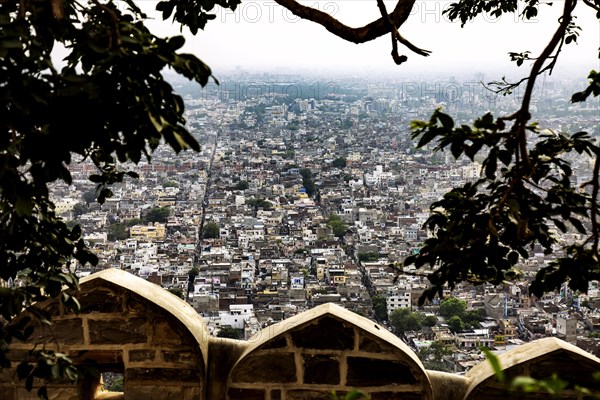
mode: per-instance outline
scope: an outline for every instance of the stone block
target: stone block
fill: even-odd
[[[246,383],[281,383],[296,382],[296,367],[293,353],[268,353],[266,354],[252,354],[245,358],[238,364],[233,372],[233,382]]]
[[[178,321],[174,319],[159,318],[155,318],[151,320],[152,340],[153,344],[173,345],[190,347],[197,346],[191,334],[187,334],[187,329]]]
[[[229,388],[227,394],[229,400],[265,400],[265,391],[261,389],[249,389],[233,388]]]
[[[48,326],[40,323],[36,326],[33,333],[27,342],[38,342],[53,343],[57,342],[62,345],[70,345],[83,343],[83,331],[82,320],[79,318],[71,318],[73,319],[52,320],[52,326]]]
[[[188,363],[194,361],[196,357],[192,351],[187,351],[183,350],[179,351],[167,351],[163,350],[161,353],[163,361],[170,363]]]
[[[375,339],[369,336],[362,334],[361,333],[359,341],[359,350],[362,351],[376,353],[382,353],[393,354],[396,350],[396,348],[390,344],[380,339]]]
[[[185,400],[183,388],[179,386],[143,385],[136,384],[132,385],[128,385],[125,382],[124,399],[127,400]]]
[[[192,369],[174,368],[127,368],[125,371],[125,381],[130,383],[136,381],[169,382],[174,384],[178,382],[195,383],[201,384],[202,378],[200,374],[200,371]]]
[[[90,339],[90,344],[115,344],[138,343],[143,343],[147,341],[146,318],[132,318],[120,319],[100,320],[88,320]]]
[[[284,348],[287,346],[287,342],[285,336],[281,336],[277,338],[269,341],[260,347],[261,350],[271,349]]]
[[[271,400],[281,400],[282,394],[281,395],[281,390],[277,389],[273,389],[275,390],[271,390],[270,395],[271,396]]]
[[[370,393],[370,399],[373,400],[420,400],[425,396],[421,393],[409,392],[376,392],[374,393]]]
[[[107,289],[97,289],[79,294],[77,298],[81,305],[81,313],[118,313],[122,312],[122,297],[114,291]]]
[[[351,350],[354,348],[354,329],[350,326],[346,326],[343,322],[331,317],[323,317],[316,322],[307,325],[291,333],[292,339],[295,346],[303,348],[318,349]]]
[[[315,391],[317,390],[291,390],[286,392],[286,400],[331,400],[332,396],[331,390]],[[336,391],[336,393],[339,397],[343,397],[346,393]]]
[[[135,349],[133,350],[129,350],[129,361],[132,362],[138,362],[153,361],[155,357],[155,350],[153,349]]]
[[[309,384],[326,384],[335,385],[340,383],[340,376],[339,361],[337,357],[325,355],[304,355],[304,383]]]
[[[348,357],[347,362],[348,367],[347,378],[347,383],[349,386],[358,387],[382,386],[392,384],[416,384],[418,381],[408,365],[400,361],[394,360],[384,360],[359,357]]]

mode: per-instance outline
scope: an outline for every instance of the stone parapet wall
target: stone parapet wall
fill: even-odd
[[[65,383],[47,385],[50,399],[95,399],[186,400],[296,400],[331,399],[332,390],[341,395],[355,388],[368,393],[373,400],[456,400],[506,398],[506,394],[498,383],[486,361],[464,376],[425,370],[415,353],[398,338],[373,322],[333,304],[325,304],[264,329],[248,341],[241,341],[210,337],[200,317],[188,304],[159,287],[122,271],[113,269],[103,271],[81,280],[81,290],[77,296],[83,308],[79,314],[67,313],[58,302],[44,305],[53,316],[53,326],[37,325],[29,343],[14,343],[8,353],[15,367],[33,347],[42,345],[69,355],[75,363],[89,365],[101,372],[122,372],[124,377],[124,393],[105,392],[96,388],[99,379],[89,376],[77,385]],[[552,371],[567,372],[566,378],[589,387],[599,385],[590,378],[593,372],[600,370],[600,360],[572,345],[553,338],[524,345],[501,356],[500,360],[508,375],[525,374],[537,377],[549,376]],[[0,391],[2,400],[37,399],[35,392],[26,392],[23,381],[15,381],[13,368],[0,371]]]

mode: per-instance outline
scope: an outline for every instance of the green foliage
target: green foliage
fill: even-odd
[[[258,198],[253,198],[249,200],[245,203],[257,210],[261,208],[264,210],[271,210],[273,207],[272,203],[267,200]]]
[[[448,326],[448,327],[452,332],[456,333],[464,330],[464,323],[462,319],[462,318],[457,315],[450,317],[446,322]]]
[[[154,222],[162,223],[166,223],[170,214],[170,207],[155,207],[149,210],[145,214],[142,219],[144,223],[156,223]]]
[[[243,334],[243,330],[234,328],[229,326],[222,326],[219,331],[217,335],[217,337],[225,338],[236,339],[240,340],[244,338]]]
[[[333,233],[333,235],[340,238],[344,236],[346,233],[348,229],[346,223],[337,215],[333,214],[331,215],[330,215],[327,221],[327,225],[332,229]]]
[[[311,197],[314,195],[316,188],[315,190],[315,185],[313,179],[313,175],[311,170],[306,168],[303,168],[299,170],[299,172],[302,177],[302,183],[305,189],[306,189],[306,193]]]
[[[210,221],[210,222],[205,223],[203,227],[203,237],[209,239],[214,239],[219,238],[220,234],[220,228],[218,224],[214,222]]]
[[[347,161],[345,157],[338,157],[332,162],[332,166],[335,168],[342,169],[346,167],[347,163]]]
[[[364,253],[359,253],[358,256],[359,261],[364,262],[371,262],[379,260],[379,254],[374,252],[366,252]]]
[[[375,314],[376,317],[380,320],[384,321],[388,320],[387,308],[386,297],[377,295],[372,297],[373,310]]]
[[[392,312],[389,318],[391,325],[396,333],[402,334],[407,331],[416,331],[422,329],[422,315],[418,313],[414,312],[407,308],[398,308]]]
[[[550,231],[550,222],[563,232],[589,233],[582,220],[598,214],[589,194],[578,189],[571,180],[572,171],[565,155],[572,151],[597,157],[600,150],[583,131],[572,135],[542,132],[534,124],[528,127],[529,131],[537,135],[538,139],[533,148],[528,154],[529,172],[523,177],[524,164],[517,163],[514,154],[520,145],[505,128],[504,121],[487,114],[474,122],[474,130],[468,126],[455,127],[453,119],[437,110],[429,122],[414,122],[412,126],[420,148],[435,138],[439,141],[435,151],[450,147],[452,154],[457,158],[464,154],[473,159],[482,148],[488,149],[483,165],[484,178],[452,190],[431,206],[432,214],[424,225],[437,235],[427,240],[419,253],[406,259],[405,264],[413,264],[418,267],[439,265],[429,277],[433,287],[425,293],[431,299],[446,283],[452,287],[459,281],[499,283],[518,276],[517,266],[521,259],[530,257],[527,249],[539,242],[549,254],[559,242]],[[543,292],[557,289],[565,280],[573,290],[587,291],[587,281],[600,277],[597,250],[588,245],[596,243],[597,229],[582,243],[563,247],[565,255],[539,271],[531,287],[532,293],[540,297]]]
[[[122,375],[118,375],[120,376],[115,377],[110,384],[106,389],[107,391],[116,392],[123,392],[124,390],[124,380]]]
[[[433,341],[429,347],[426,347],[419,350],[418,355],[422,361],[425,368],[430,370],[434,370],[446,372],[453,372],[453,370],[443,362],[444,357],[453,354],[452,350],[447,347],[443,342],[439,341]]]
[[[79,225],[69,227],[57,217],[47,186],[59,180],[71,185],[70,163],[84,159],[91,161],[98,170],[88,178],[96,185],[95,190],[84,193],[83,198],[87,205],[96,199],[101,203],[112,194],[110,185],[137,174],[118,168],[129,160],[135,163],[149,158],[162,140],[177,152],[187,149],[199,150],[199,145],[185,127],[183,100],[163,77],[163,71],[168,68],[202,85],[207,83],[211,75],[210,69],[194,55],[177,52],[185,44],[182,36],[162,38],[151,33],[144,24],[147,18],[133,2],[95,1],[87,2],[65,1],[10,1],[3,1],[0,10],[0,107],[2,111],[0,150],[0,280],[18,280],[20,284],[0,289],[0,368],[10,365],[5,356],[7,346],[15,340],[25,340],[30,333],[13,318],[26,309],[43,322],[50,321],[50,316],[35,308],[34,304],[60,296],[66,309],[78,310],[77,299],[60,291],[64,288],[77,289],[78,283],[73,271],[77,264],[97,264],[97,257],[85,246]],[[69,360],[51,352],[38,352],[31,355],[39,362],[33,370],[24,365],[19,371],[19,377],[24,378],[29,390],[34,375],[43,379],[60,379],[65,374],[73,378],[76,370],[69,367]],[[189,21],[196,29],[202,26],[192,9],[201,7],[194,2],[166,2],[175,14],[192,16]],[[60,47],[67,53],[59,68],[54,63],[53,50]],[[224,7],[234,8],[237,2],[221,2]],[[207,9],[214,7],[214,1],[202,2]],[[46,394],[43,386],[39,395]]]
[[[109,241],[124,240],[129,237],[129,231],[127,227],[124,223],[117,222],[109,225],[108,230],[107,238]]]
[[[249,188],[249,185],[247,181],[241,180],[234,186],[235,190],[245,190]]]
[[[447,319],[452,317],[457,316],[462,318],[465,314],[467,306],[466,301],[453,297],[442,300],[440,307],[440,315]]]
[[[77,203],[76,203],[73,208],[73,214],[76,218],[80,216],[88,211],[88,207],[85,203],[81,202]]]
[[[162,186],[163,186],[163,188],[175,187],[175,188],[179,187],[179,183],[175,181],[171,180],[169,181],[165,181]]]
[[[436,317],[432,315],[428,315],[427,317],[426,315],[422,322],[423,326],[432,327],[436,325],[438,321]]]

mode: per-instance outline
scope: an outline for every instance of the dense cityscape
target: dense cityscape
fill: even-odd
[[[328,77],[245,72],[239,69],[203,89],[173,78],[172,84],[185,96],[187,125],[202,147],[202,152],[184,151],[177,155],[163,146],[153,153],[151,162],[120,166],[140,175],[113,187],[113,196],[98,205],[94,185],[87,178],[96,168],[87,161],[72,164],[73,183],[52,188],[57,212],[72,225],[79,224],[89,245],[101,260],[96,269],[119,268],[148,280],[185,299],[204,318],[211,334],[248,340],[261,329],[323,303],[332,302],[381,323],[416,350],[428,368],[462,373],[483,359],[482,345],[500,352],[541,337],[557,336],[600,357],[600,285],[592,281],[587,294],[573,292],[567,288],[539,299],[529,295],[528,284],[537,270],[557,257],[534,247],[522,264],[523,278],[500,286],[463,284],[441,298],[419,305],[419,299],[428,285],[425,271],[401,269],[403,259],[416,252],[430,233],[423,228],[432,203],[454,187],[479,178],[482,165],[465,158],[455,160],[449,152],[432,152],[432,147],[416,150],[409,127],[411,120],[427,119],[438,106],[466,124],[489,111],[498,116],[513,112],[520,100],[518,91],[506,96],[496,95],[481,84],[491,79],[479,73],[465,79],[430,77],[401,81],[386,78]],[[570,132],[586,131],[599,138],[598,100],[575,106],[567,101],[585,82],[545,77],[540,83],[531,108],[541,127]],[[571,160],[578,185],[591,180],[591,159],[584,156]],[[559,234],[563,243],[581,239],[578,233]],[[76,274],[83,277],[95,271],[80,266]]]

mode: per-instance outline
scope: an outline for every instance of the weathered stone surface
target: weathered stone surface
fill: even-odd
[[[340,380],[339,363],[337,357],[335,357],[324,355],[304,355],[304,383],[311,384],[339,384]]]
[[[284,348],[288,345],[287,344],[285,336],[281,336],[273,340],[269,341],[260,347],[261,350],[272,349],[280,348]]]
[[[174,363],[181,362],[189,362],[195,359],[194,353],[191,351],[183,351],[185,350],[177,351],[164,351],[164,349],[161,353],[162,355],[162,359],[166,362]]]
[[[149,305],[150,307],[149,301],[138,295],[133,293],[128,292],[125,296],[125,311],[129,312],[138,313],[144,313]]]
[[[374,393],[370,393],[371,400],[422,400],[424,395],[420,393],[394,392],[376,392]]]
[[[417,378],[412,373],[409,367],[402,362],[394,360],[382,360],[359,357],[349,357],[347,361],[348,365],[347,384],[350,386],[381,386],[395,383],[398,384],[413,384],[417,383]]]
[[[362,334],[359,340],[359,350],[362,351],[377,353],[384,353],[393,354],[396,350],[396,348],[388,343],[382,340],[378,340]]]
[[[228,391],[228,400],[265,400],[265,391],[260,389],[246,389],[230,388]]]
[[[323,317],[315,324],[310,324],[301,329],[292,332],[291,334],[294,345],[303,348],[320,349],[351,350],[354,346],[354,329],[350,326],[345,326],[343,322],[331,317]]]
[[[50,387],[52,388],[48,388],[48,400],[78,400],[77,391],[77,387],[61,388],[54,388]],[[17,388],[16,399],[23,400],[38,400],[40,399],[35,388],[29,393],[23,386],[23,388]],[[4,400],[3,393],[0,397]]]
[[[123,356],[122,351],[118,350],[119,351],[91,350],[93,351],[78,352],[77,356],[73,358],[78,363],[92,364],[99,365],[103,366],[104,368],[112,371],[123,370]]]
[[[14,400],[16,399],[15,395],[15,391],[13,387],[11,386],[6,385],[2,385],[1,387],[0,385],[0,392],[2,395],[2,399],[5,400]]]
[[[175,368],[128,368],[125,372],[125,381],[144,381],[167,382],[175,383],[176,382],[196,382],[200,383],[202,379],[198,370]]]
[[[115,344],[138,343],[143,343],[147,341],[146,326],[146,318],[132,318],[122,319],[103,320],[89,320],[90,344]]]
[[[58,341],[59,344],[65,344],[67,345],[83,343],[83,331],[82,320],[79,318],[74,318],[70,319],[54,320],[53,319],[51,327],[41,324],[37,325],[33,333],[28,342],[53,342]]]
[[[205,398],[202,386],[197,386],[189,387],[189,386],[183,388],[183,399],[186,400],[200,400],[205,399]]]
[[[133,350],[129,350],[129,361],[132,362],[136,362],[153,361],[155,357],[155,350],[153,349],[135,349]]]
[[[140,400],[189,400],[184,398],[184,392],[182,387],[178,386],[145,385],[128,385],[125,382],[125,400]]]
[[[262,354],[250,355],[240,362],[236,367],[233,373],[233,382],[248,383],[254,383],[258,382],[263,383],[275,383],[296,382],[296,368],[293,353],[272,353],[270,354]]]
[[[197,346],[191,334],[187,334],[187,331],[182,324],[174,319],[160,318],[153,318],[151,322],[152,326],[152,342],[155,344],[174,345],[183,346]]]
[[[329,390],[318,391],[314,390],[292,390],[286,392],[286,400],[329,400],[332,398],[331,391]],[[339,397],[343,397],[345,394],[345,392],[336,391],[336,393]]]
[[[281,390],[277,389],[273,389],[275,390],[271,390],[270,396],[271,394],[271,400],[281,400]]]
[[[122,311],[122,298],[114,291],[107,289],[99,289],[101,288],[82,293],[77,297],[81,305],[81,313],[116,313]]]

